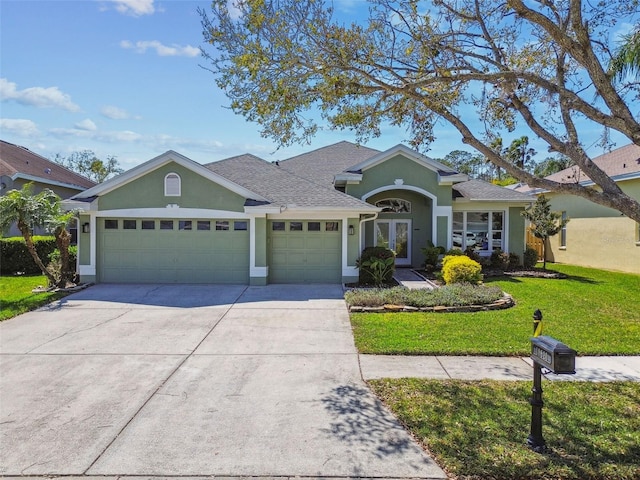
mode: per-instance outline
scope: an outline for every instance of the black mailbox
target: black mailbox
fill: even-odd
[[[576,351],[570,348],[563,343],[549,336],[540,336],[531,338],[532,348],[531,359],[556,374],[575,374],[575,361]]]

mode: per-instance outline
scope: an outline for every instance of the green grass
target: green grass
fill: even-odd
[[[531,382],[504,382],[488,381],[476,382],[405,379],[394,380],[384,379],[369,382],[373,390],[435,458],[448,473],[458,479],[529,480],[537,479],[574,480],[623,480],[640,479],[640,384],[633,382],[606,383],[566,382],[544,382],[543,436],[551,451],[538,455],[526,447],[526,440],[530,429],[531,409],[529,402]]]
[[[546,279],[501,277],[486,280],[487,285],[497,285],[515,298],[516,306],[511,309],[472,313],[353,313],[351,317],[357,347],[361,353],[387,354],[493,355],[512,356],[529,354],[533,312],[540,308],[544,317],[544,334],[555,337],[577,350],[579,355],[640,355],[640,276],[565,265],[549,265],[550,269],[562,272],[570,276],[565,279]]]
[[[62,293],[52,293],[50,292],[33,294],[32,290],[38,286],[47,286],[47,278],[41,275],[39,276],[4,276],[0,277],[0,321],[7,319],[34,309],[39,307],[64,296]]]

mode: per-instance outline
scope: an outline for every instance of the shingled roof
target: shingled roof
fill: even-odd
[[[319,184],[290,172],[277,165],[250,154],[244,154],[204,165],[209,170],[268,199],[274,205],[286,206],[292,208],[352,209],[377,211],[376,207],[336,190],[332,187]]]
[[[640,178],[640,146],[634,144],[630,144],[593,158],[592,161],[609,176],[617,181],[623,180],[630,177],[635,178]],[[561,183],[591,183],[591,179],[577,166],[573,166],[548,176],[544,178]],[[540,190],[527,185],[523,185],[515,189],[521,192],[530,192]]]
[[[362,162],[380,153],[380,151],[346,141],[342,141],[335,144],[324,147],[284,160],[278,162],[279,166],[283,169],[317,183],[333,187],[334,176],[345,171],[349,168]]]
[[[455,184],[452,187],[457,198],[463,198],[472,201],[490,201],[513,202],[529,202],[533,201],[533,197],[527,194],[517,191],[492,184],[482,180],[477,179],[473,179],[468,181]]]
[[[21,178],[26,180],[33,181],[83,190],[95,186],[94,182],[74,172],[31,151],[24,147],[0,140],[0,176],[6,175],[14,180]]]

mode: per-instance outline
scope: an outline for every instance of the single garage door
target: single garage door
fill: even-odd
[[[341,222],[328,220],[318,221],[270,221],[268,225],[270,258],[269,263],[269,282],[274,283],[340,283],[342,278],[341,271]]]
[[[249,242],[248,221],[228,220],[139,219],[101,218],[98,222],[98,266],[98,278],[100,282],[149,283],[218,283],[247,284],[249,280]]]

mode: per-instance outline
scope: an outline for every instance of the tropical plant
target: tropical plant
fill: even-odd
[[[38,267],[47,278],[50,284],[65,288],[73,275],[70,271],[68,249],[70,241],[70,235],[65,226],[74,214],[70,213],[62,213],[60,197],[48,188],[34,195],[32,182],[24,185],[21,190],[11,190],[0,198],[0,231],[15,223],[24,238],[25,244],[31,256]],[[33,229],[37,227],[47,227],[52,228],[60,252],[62,264],[61,275],[56,278],[46,267],[38,254],[33,241]]]
[[[532,205],[522,212],[522,216],[531,222],[532,226],[532,232],[534,236],[542,240],[543,256],[543,269],[546,269],[546,245],[548,238],[556,235],[564,228],[569,221],[569,218],[563,218],[561,213],[551,211],[551,206],[544,195],[540,195]]]
[[[383,258],[372,257],[361,262],[359,267],[366,270],[373,279],[375,286],[383,286],[387,277],[388,277],[389,273],[394,271],[395,257]]]

